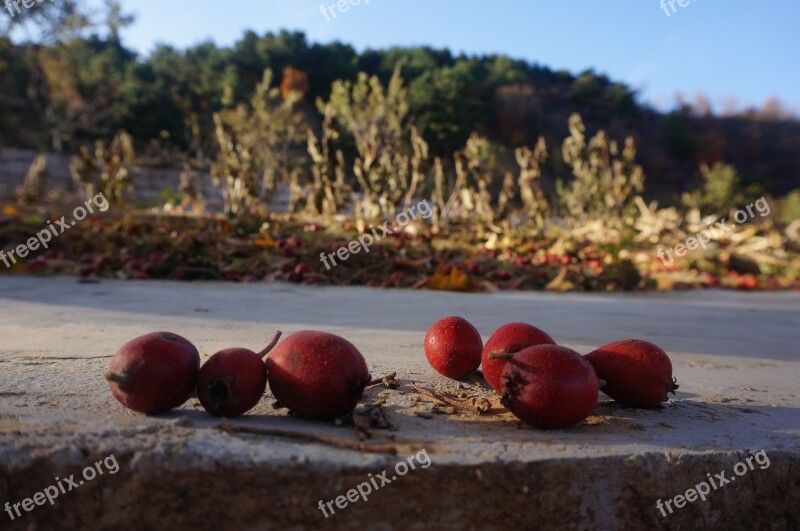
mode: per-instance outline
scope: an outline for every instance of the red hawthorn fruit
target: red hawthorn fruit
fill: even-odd
[[[753,274],[747,274],[742,276],[737,286],[737,289],[744,290],[752,290],[758,288],[758,280]]]
[[[99,276],[99,270],[94,266],[85,266],[81,268],[80,275],[83,277],[94,277]]]
[[[295,267],[294,272],[298,277],[302,278],[313,270],[308,264],[303,262],[304,263],[300,263]]]
[[[503,325],[493,333],[482,350],[481,360],[484,377],[495,392],[501,393],[501,373],[507,363],[507,359],[490,359],[489,356],[493,354],[513,354],[531,346],[543,344],[556,344],[552,337],[537,327],[522,322],[514,322]]]
[[[469,262],[466,264],[466,268],[468,272],[474,275],[479,275],[481,272],[481,268],[479,263],[473,262]]]
[[[39,256],[34,261],[27,263],[28,272],[33,273],[43,270],[47,269],[48,265],[47,259],[43,256]]]
[[[221,279],[227,281],[231,281],[238,282],[241,278],[240,274],[233,271],[223,270],[220,274]]]
[[[476,328],[464,318],[456,316],[449,316],[441,319],[432,324],[428,330],[424,339],[424,350],[429,363],[436,371],[445,376],[454,379],[459,379],[477,370],[481,361],[482,340]]]
[[[602,391],[611,398],[626,406],[641,408],[652,408],[668,400],[668,393],[673,393],[678,387],[676,380],[672,375],[672,364],[666,353],[659,347],[646,341],[635,339],[627,339],[614,342],[601,347],[586,355],[585,358],[591,363],[600,379],[605,381]]]
[[[215,416],[224,417],[232,417],[240,415],[250,410],[259,402],[265,391],[267,382],[267,370],[264,359],[277,343],[281,334],[279,330],[266,348],[257,354],[250,350],[242,348],[225,349],[216,353],[204,363],[200,370],[197,385],[197,397],[207,412]]]
[[[498,272],[497,277],[501,280],[508,280],[510,279],[512,275],[510,271],[506,270],[502,270]]]
[[[351,413],[360,399],[366,385],[371,379],[365,360],[356,347],[343,338],[330,333],[314,331],[301,331],[288,336],[266,358],[269,386],[279,404],[299,416],[322,420],[331,420]]]
[[[533,426],[544,429],[554,429],[563,428],[582,421],[591,414],[597,402],[600,383],[592,366],[578,353],[568,348],[556,345],[544,344],[526,348],[514,354],[494,354],[509,359],[502,372],[502,403],[519,419]]]
[[[106,376],[113,396],[124,406],[135,411],[148,414],[161,413],[181,405],[189,399],[194,392],[200,364],[199,353],[193,344],[181,336],[168,332],[155,332],[137,338],[123,345],[110,362]]]

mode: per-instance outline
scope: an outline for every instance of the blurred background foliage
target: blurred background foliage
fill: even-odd
[[[393,279],[389,285],[433,285],[478,290],[482,276],[509,288],[596,289],[718,285],[722,273],[776,277],[780,287],[795,285],[798,269],[800,194],[800,122],[774,100],[759,108],[714,117],[702,97],[665,115],[639,102],[634,90],[592,70],[574,74],[500,56],[465,56],[426,47],[357,51],[344,43],[310,44],[301,32],[247,33],[229,48],[206,42],[181,51],[163,44],[145,58],[124,47],[118,35],[132,20],[116,0],[107,0],[104,8],[93,12],[78,0],[67,0],[26,10],[19,23],[29,32],[23,40],[10,40],[8,21],[0,22],[0,145],[74,155],[70,173],[88,197],[102,191],[115,207],[142,206],[134,196],[136,164],[181,168],[180,186],[163,190],[154,212],[207,214],[209,185],[222,199],[224,229],[195,220],[207,234],[183,241],[179,256],[167,248],[169,239],[122,245],[120,230],[133,240],[148,232],[127,224],[107,227],[114,251],[139,252],[142,257],[102,263],[128,276],[183,276],[198,269],[215,278],[245,279],[248,269],[276,279],[371,283],[369,275],[340,278],[310,274],[313,255],[428,197],[433,212],[429,224],[411,225],[412,251],[403,244],[383,250],[382,276]],[[710,248],[678,266],[654,261],[653,246],[672,246],[761,196],[768,198],[773,214],[755,220],[743,231],[720,237]],[[18,194],[22,206],[47,198],[46,160],[38,156]],[[86,241],[73,254],[112,253]],[[254,257],[263,249],[274,249],[281,263]],[[681,269],[681,280],[658,280]],[[321,226],[331,234],[327,240],[314,235]],[[223,240],[206,245],[211,233]],[[129,264],[152,263],[147,271]],[[246,240],[232,244],[230,232]],[[282,191],[289,199],[277,207]]]
[[[206,42],[181,51],[165,44],[143,57],[122,45],[118,34],[133,21],[116,1],[108,0],[104,9],[91,10],[80,0],[35,4],[17,23],[24,40],[9,41],[10,17],[0,17],[0,144],[75,153],[81,145],[126,129],[140,146],[158,138],[180,152],[196,148],[215,149],[214,113],[249,102],[266,69],[271,70],[276,87],[283,83],[284,72],[302,72],[307,83],[300,109],[311,127],[320,132],[324,115],[316,111],[317,100],[327,100],[334,82],[354,83],[362,73],[387,85],[398,65],[405,81],[407,116],[427,143],[433,156],[449,157],[466,143],[473,131],[510,150],[502,162],[511,168],[514,148],[534,144],[541,135],[552,146],[569,134],[568,117],[577,111],[589,130],[603,129],[616,138],[632,137],[638,146],[637,159],[654,176],[646,193],[650,197],[674,196],[703,180],[699,167],[725,161],[738,169],[745,185],[759,182],[768,193],[784,194],[794,189],[800,169],[800,122],[791,118],[778,100],[765,103],[764,107],[713,117],[703,96],[671,113],[662,114],[639,102],[634,89],[591,70],[573,74],[501,56],[465,56],[426,47],[358,51],[343,43],[309,44],[303,33],[286,31],[261,35],[249,31],[229,48]],[[565,166],[560,153],[554,153],[543,168],[543,180],[552,187]],[[344,146],[344,155],[353,155],[356,145]]]

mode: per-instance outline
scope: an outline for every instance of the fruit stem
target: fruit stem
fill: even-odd
[[[512,358],[513,354],[508,353],[504,354],[494,353],[496,354],[490,354],[487,359],[501,359],[508,360]]]
[[[281,331],[277,331],[275,335],[271,341],[258,355],[263,359],[265,359],[269,353],[276,345],[281,337],[282,333]]]
[[[132,382],[132,378],[128,375],[111,372],[107,372],[104,376],[107,381],[119,384],[129,384]]]

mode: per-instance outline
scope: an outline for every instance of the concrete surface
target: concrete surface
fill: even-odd
[[[693,292],[664,294],[608,295],[520,293],[468,294],[350,288],[318,288],[287,285],[105,281],[86,285],[73,278],[0,277],[0,504],[18,503],[73,475],[76,483],[85,468],[112,455],[119,468],[74,488],[14,519],[0,511],[2,529],[307,529],[311,528],[420,529],[798,529],[800,523],[800,345],[800,293]],[[382,403],[396,431],[372,429],[369,444],[397,447],[397,456],[342,449],[308,441],[254,434],[220,432],[194,399],[168,415],[147,417],[129,413],[114,401],[102,377],[110,357],[128,339],[155,330],[171,330],[192,340],[205,358],[220,348],[236,346],[260,349],[278,328],[286,334],[303,329],[327,330],[348,338],[363,352],[374,377],[396,370],[401,385],[396,391],[379,386],[367,390],[365,403]],[[637,337],[659,343],[671,356],[680,387],[675,399],[656,411],[626,409],[603,397],[592,418],[571,429],[547,432],[520,425],[487,391],[440,377],[428,367],[420,344],[429,323],[453,313],[471,320],[486,339],[497,326],[510,321],[526,321],[543,328],[563,344],[584,353],[614,339]],[[269,394],[248,416],[232,421],[234,425],[327,435],[357,441],[353,428],[298,419],[272,408]],[[433,402],[413,392],[411,380],[431,389],[491,398],[493,407],[488,415],[433,413]],[[737,479],[664,516],[655,506],[722,472]],[[380,475],[385,468],[395,480],[326,517],[317,507]],[[770,459],[736,477],[733,466],[753,455]],[[417,456],[417,468],[398,478],[396,463]],[[424,454],[430,457],[430,467],[420,467]]]

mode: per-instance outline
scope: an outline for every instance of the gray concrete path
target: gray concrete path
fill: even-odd
[[[0,505],[10,501],[14,518],[0,512],[0,528],[280,529],[287,528],[447,529],[600,528],[610,529],[799,528],[800,519],[800,293],[693,292],[662,294],[559,294],[525,293],[465,294],[356,288],[318,288],[287,285],[106,281],[85,285],[72,278],[0,277]],[[259,350],[279,328],[285,334],[304,329],[326,330],[346,337],[362,351],[374,377],[397,370],[400,389],[371,388],[364,402],[382,404],[396,430],[373,430],[370,443],[397,447],[398,456],[381,455],[272,436],[220,432],[195,399],[168,415],[153,418],[128,413],[113,400],[102,376],[110,357],[128,339],[155,330],[171,330],[192,340],[205,358],[220,348],[239,346]],[[493,399],[490,393],[440,377],[427,365],[421,346],[427,325],[444,315],[464,315],[487,338],[496,327],[510,321],[527,321],[544,329],[561,343],[583,353],[615,339],[637,337],[657,343],[670,354],[681,387],[674,400],[656,411],[625,409],[602,397],[593,417],[572,429],[548,432],[522,426],[495,401],[489,415],[433,413],[433,403],[413,391],[410,381],[438,391],[453,390]],[[296,419],[272,408],[269,395],[249,415],[233,422],[238,426],[287,430],[357,441],[353,428]],[[120,469],[92,479],[17,517],[12,506],[74,474],[77,482],[84,468],[112,455]],[[736,480],[712,490],[705,498],[663,512],[656,506],[723,472]],[[346,500],[347,492],[387,469],[389,482],[356,501]],[[397,462],[428,455],[431,464],[398,476]],[[737,477],[733,467],[753,454],[747,472]],[[332,501],[325,514],[317,506]]]

